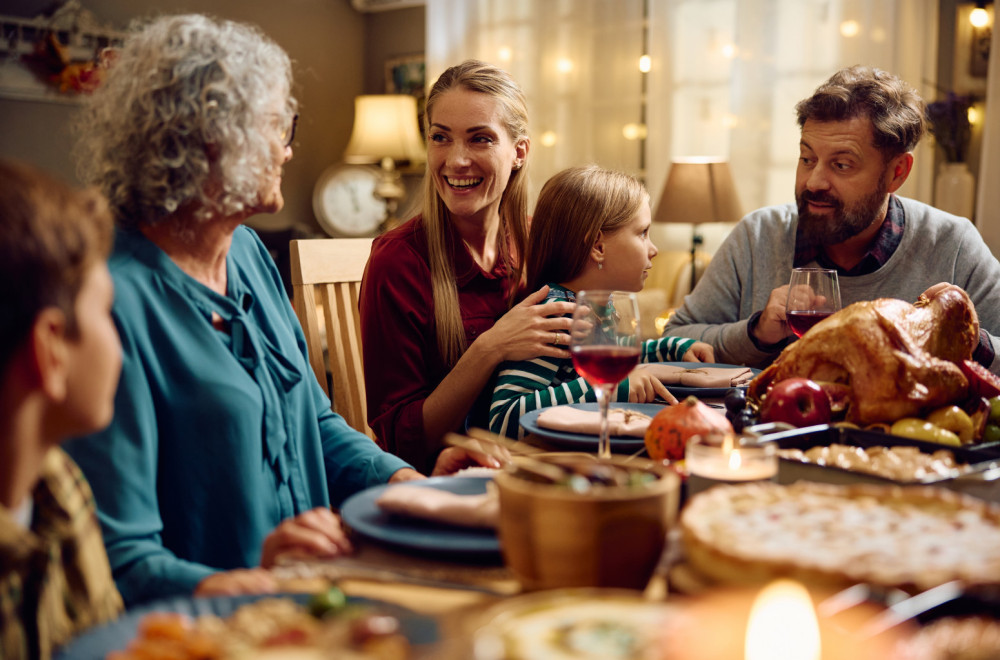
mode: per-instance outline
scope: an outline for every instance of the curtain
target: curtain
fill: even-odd
[[[531,200],[548,177],[567,166],[590,162],[635,174],[646,181],[655,205],[673,157],[717,155],[729,158],[744,210],[792,200],[799,136],[793,106],[840,67],[858,63],[878,66],[903,77],[929,100],[935,98],[938,15],[935,0],[427,0],[427,76],[432,82],[446,67],[472,56],[505,68],[520,82],[528,97],[531,132]],[[931,202],[933,148],[928,141],[918,149],[914,170],[901,194]],[[640,56],[649,55],[649,73],[640,72]]]
[[[991,185],[1000,175],[1000,103],[996,102],[1000,93],[1000,32],[995,24],[992,32],[987,83],[985,119],[983,123],[982,151],[980,162],[976,211],[977,225],[985,241],[995,256],[1000,254],[1000,222],[997,211],[1000,207],[1000,187]]]

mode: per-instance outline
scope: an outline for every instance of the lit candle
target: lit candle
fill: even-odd
[[[765,587],[757,597],[751,608],[745,643],[745,660],[820,660],[820,634],[818,620],[808,592],[801,584],[788,580],[778,580]]]
[[[685,460],[686,468],[689,474],[688,487],[688,496],[693,495],[711,486],[722,483],[738,483],[773,480],[778,472],[778,457],[773,443],[757,443],[746,440],[739,440],[729,433],[723,436],[715,436],[693,439],[686,447]]]

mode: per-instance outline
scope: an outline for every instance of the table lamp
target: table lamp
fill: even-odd
[[[425,147],[419,131],[416,98],[409,95],[362,95],[355,98],[355,118],[351,136],[344,154],[344,162],[357,164],[381,163],[381,178],[375,189],[375,194],[386,200],[387,212],[386,225],[390,224],[395,216],[396,206],[405,193],[396,164],[401,161],[420,162],[425,161]]]
[[[657,222],[689,223],[693,225],[692,232],[690,289],[694,290],[697,274],[697,250],[704,240],[696,228],[698,224],[706,222],[736,222],[743,216],[728,161],[714,158],[682,158],[672,162],[653,220]]]

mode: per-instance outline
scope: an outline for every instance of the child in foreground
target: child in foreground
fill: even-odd
[[[639,181],[629,175],[592,166],[569,168],[553,176],[542,189],[531,224],[526,257],[527,291],[536,290],[546,283],[550,288],[547,299],[574,302],[577,290],[602,289],[638,292],[642,289],[657,250],[648,237],[651,219],[648,193]],[[520,437],[519,418],[529,411],[550,406],[596,400],[593,388],[575,371],[571,358],[543,358],[503,363],[498,377],[490,409],[490,431],[512,437]],[[712,362],[714,357],[711,345],[686,338],[663,337],[643,341],[641,362],[681,361]],[[670,402],[675,400],[659,380],[640,366],[620,383],[611,401],[651,402],[658,396]]]
[[[122,601],[113,581],[95,510],[92,492],[77,466],[58,446],[65,438],[103,428],[111,421],[121,362],[119,337],[110,314],[113,292],[106,261],[112,241],[112,219],[103,198],[95,192],[74,190],[28,167],[0,161],[0,658],[49,658],[56,648],[84,629],[114,619],[122,609]]]

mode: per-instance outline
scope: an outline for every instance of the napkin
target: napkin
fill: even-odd
[[[496,528],[499,515],[499,500],[494,488],[488,488],[487,493],[471,495],[461,495],[430,487],[425,487],[403,484],[389,486],[376,500],[376,504],[383,512],[457,526],[479,528]]]
[[[559,431],[592,435],[599,435],[601,421],[599,412],[576,408],[564,405],[543,409],[535,422],[541,427]],[[649,416],[633,411],[611,408],[608,415],[609,434],[613,436],[626,436],[643,437],[651,420]]]
[[[754,377],[751,369],[747,367],[694,367],[688,368],[672,365],[651,363],[643,365],[642,369],[650,371],[665,385],[678,385],[688,387],[717,388],[730,387],[746,384]]]

